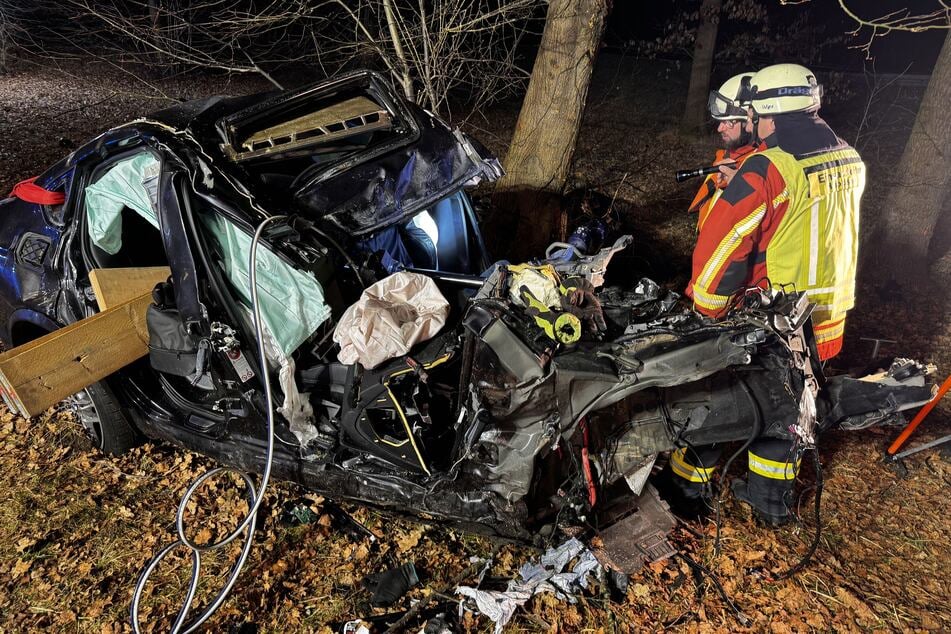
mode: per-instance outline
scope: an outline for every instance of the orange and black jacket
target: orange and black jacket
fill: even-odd
[[[690,205],[688,211],[698,213],[697,230],[700,231],[722,189],[721,182],[721,174],[716,173],[707,175]],[[717,150],[713,164],[726,160],[732,159],[738,162],[757,148],[752,145],[745,145],[731,151],[722,149]]]
[[[855,267],[857,257],[859,202],[865,183],[865,167],[856,151],[840,140],[816,115],[776,117],[778,131],[766,140],[765,146],[745,158],[737,174],[717,198],[699,233],[693,256],[693,274],[687,292],[700,312],[717,318],[728,309],[732,295],[741,289],[768,281],[774,286],[791,286],[806,293],[814,305],[813,320],[820,357],[829,358],[840,350],[846,312],[854,305]]]

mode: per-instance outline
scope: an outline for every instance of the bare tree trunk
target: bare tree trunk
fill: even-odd
[[[504,162],[507,174],[498,184],[493,201],[496,211],[496,234],[503,243],[515,237],[518,255],[535,254],[551,241],[555,229],[558,203],[569,173],[593,69],[610,0],[552,0],[549,5],[544,32],[510,147]]]
[[[12,36],[11,17],[8,13],[8,8],[4,2],[0,2],[0,74],[6,73],[7,69],[8,50],[12,47]]]
[[[701,20],[697,31],[686,104],[682,125],[683,131],[694,133],[702,127],[706,120],[706,107],[710,86],[710,80],[718,30],[721,6],[721,0],[703,0],[700,9]]]
[[[929,246],[943,208],[948,203],[951,192],[951,119],[947,112],[951,99],[951,35],[947,35],[941,50],[895,174],[895,182],[891,184],[885,201],[884,256],[879,262],[879,277],[894,279],[904,286],[914,284],[927,277]]]
[[[386,20],[395,54],[400,63],[401,69],[400,82],[405,96],[409,101],[416,102],[415,92],[406,56],[402,46],[401,38],[395,16],[392,0],[383,0],[383,4]]]

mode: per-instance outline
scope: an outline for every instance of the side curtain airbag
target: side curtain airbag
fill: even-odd
[[[257,283],[263,323],[283,353],[288,356],[308,338],[330,315],[330,307],[326,304],[322,287],[316,279],[287,263],[261,243],[257,251]],[[203,225],[207,228],[222,262],[225,275],[239,297],[247,306],[251,306],[249,266],[249,257],[252,238],[235,224],[216,213],[204,213],[199,216]]]
[[[122,209],[127,207],[135,211],[157,229],[159,228],[156,210],[160,161],[149,152],[145,151],[132,157],[119,161],[95,182],[85,188],[85,203],[89,236],[94,245],[111,255],[118,253],[122,247]]]

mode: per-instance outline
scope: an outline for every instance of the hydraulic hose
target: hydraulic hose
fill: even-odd
[[[774,576],[767,576],[766,581],[775,582],[791,578],[803,570],[811,561],[819,546],[822,532],[821,515],[821,497],[824,485],[823,474],[817,446],[813,445],[808,449],[811,453],[815,470],[816,480],[816,487],[814,503],[814,508],[816,528],[811,544],[805,555],[794,565],[785,571]]]
[[[734,452],[726,462],[722,471],[721,482],[727,477],[728,471],[734,460],[751,446],[754,441],[761,434],[763,427],[763,419],[761,410],[758,402],[745,380],[737,374],[734,374],[747,397],[752,407],[754,416],[753,426],[750,435],[742,446]],[[720,551],[720,519],[719,514],[721,506],[721,502],[722,486],[721,490],[717,492],[717,510],[716,533],[714,544],[714,557],[718,556]]]
[[[713,572],[708,568],[697,562],[682,551],[677,551],[676,556],[680,558],[698,573],[705,576],[711,581],[724,602],[730,609],[741,625],[745,627],[750,627],[753,623],[752,619],[744,613],[734,601],[729,596],[719,580]]]
[[[193,482],[182,497],[176,515],[177,539],[157,553],[143,570],[137,581],[131,603],[131,623],[135,634],[141,634],[139,619],[139,608],[144,589],[151,575],[165,557],[178,547],[184,547],[191,551],[192,557],[191,579],[183,602],[170,630],[171,634],[189,634],[202,625],[220,606],[228,596],[249,555],[252,546],[258,511],[270,478],[274,445],[274,406],[266,357],[256,275],[257,249],[263,231],[269,223],[283,219],[287,216],[274,216],[264,220],[258,227],[252,239],[249,257],[250,291],[261,376],[264,384],[267,411],[266,422],[267,445],[263,473],[257,491],[250,474],[232,467],[219,467],[206,472]],[[233,531],[217,542],[201,545],[195,543],[185,534],[185,514],[188,503],[199,487],[209,479],[227,472],[235,474],[245,482],[249,511]],[[220,549],[238,538],[243,533],[247,533],[241,552],[220,591],[210,603],[190,622],[186,623],[200,578],[202,553]]]

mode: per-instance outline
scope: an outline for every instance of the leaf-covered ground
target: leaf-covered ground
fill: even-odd
[[[807,549],[813,534],[814,476],[805,458],[797,524],[775,531],[760,527],[726,494],[722,511],[720,554],[714,557],[714,522],[680,524],[671,537],[682,550],[711,570],[750,623],[743,627],[712,585],[678,559],[650,566],[631,579],[626,596],[614,601],[597,585],[574,605],[537,596],[511,621],[510,631],[620,632],[674,629],[688,632],[951,630],[951,593],[948,589],[951,463],[934,450],[906,459],[904,471],[884,464],[880,458],[895,429],[832,433],[823,438],[822,541],[810,566],[791,581],[770,582],[768,577],[792,566]],[[73,418],[57,408],[27,421],[0,407],[0,631],[127,632],[129,603],[137,574],[156,550],[173,539],[178,499],[192,480],[214,464],[206,458],[167,446],[145,445],[118,459],[91,452]],[[451,601],[454,584],[474,581],[469,558],[497,554],[490,575],[508,578],[535,552],[353,506],[343,507],[382,539],[377,544],[342,524],[334,504],[293,486],[280,483],[269,491],[250,559],[230,598],[208,626],[208,631],[253,631],[321,631],[335,623],[375,613],[359,580],[402,561],[415,561],[422,583],[392,610],[407,609],[417,600]],[[619,63],[602,61],[581,135],[574,181],[614,200],[621,221],[670,255],[667,281],[677,283],[692,244],[692,219],[683,212],[693,189],[672,184],[671,170],[701,164],[711,155],[711,142],[686,140],[671,132],[683,94],[684,74],[657,75],[656,66]],[[21,73],[0,78],[0,190],[37,173],[66,152],[64,147],[164,104],[127,76],[113,71],[68,67],[65,72],[21,67]],[[861,337],[883,337],[900,342],[882,354],[901,353],[939,364],[939,379],[951,369],[948,297],[925,283],[900,298],[865,287],[850,322],[844,368],[866,364],[871,345]],[[194,510],[197,541],[213,540],[246,506],[237,489],[218,482],[203,489]],[[186,589],[188,561],[163,568],[143,603],[143,618],[154,631],[164,631]],[[233,87],[220,77],[155,81],[175,98],[251,90],[249,80]],[[516,112],[509,106],[469,122],[470,129],[502,152]],[[950,405],[943,403],[911,441],[920,442],[951,432]],[[208,597],[228,567],[227,558],[208,557],[199,597]],[[882,137],[874,149],[873,175],[897,156],[903,141]],[[296,526],[280,518],[288,501],[304,501],[313,512],[310,523]],[[875,227],[880,186],[873,183],[866,200],[866,226]],[[489,633],[492,624],[483,617],[464,615],[459,630]],[[883,122],[909,111],[899,97],[879,108]],[[642,265],[660,278],[665,272],[656,255],[643,255]],[[850,123],[844,108],[839,122],[829,117],[842,135]],[[937,280],[945,280],[946,257],[932,271]]]

